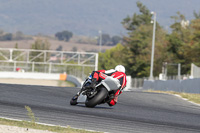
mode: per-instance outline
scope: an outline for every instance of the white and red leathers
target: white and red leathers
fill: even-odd
[[[118,97],[122,92],[123,89],[125,88],[127,80],[126,79],[126,74],[122,72],[117,71],[113,69],[109,70],[102,70],[94,71],[92,74],[93,79],[97,80],[95,81],[100,81],[105,79],[108,76],[113,76],[113,78],[117,78],[120,82],[121,85],[120,88],[115,88],[117,89],[114,95],[114,98],[112,99],[111,100],[108,104],[111,106],[115,105],[117,103]]]

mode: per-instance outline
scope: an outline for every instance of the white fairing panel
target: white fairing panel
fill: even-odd
[[[87,95],[82,95],[82,93],[81,93],[77,100],[78,103],[85,103],[87,97],[85,96]]]
[[[118,79],[111,77],[113,76],[108,76],[106,79],[101,82],[101,84],[103,84],[106,88],[108,91],[114,90],[118,89],[121,85],[120,86],[120,81]]]

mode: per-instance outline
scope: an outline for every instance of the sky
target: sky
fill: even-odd
[[[98,31],[102,30],[103,33],[107,33],[113,35],[127,34],[127,31],[123,27],[121,23],[128,15],[131,16],[135,13],[140,13],[136,5],[137,0],[72,0],[61,0],[57,1],[53,0],[16,0],[0,0],[0,28],[7,32],[12,32],[21,31],[26,34],[32,34],[32,35],[40,33],[43,34],[54,34],[60,31],[67,30],[71,31],[76,34],[80,34],[88,36],[94,35],[98,35]],[[151,11],[156,12],[157,16],[157,20],[160,25],[165,29],[169,31],[170,30],[170,26],[174,21],[170,17],[175,15],[179,11],[186,16],[186,19],[190,20],[194,18],[193,11],[200,12],[200,0],[139,0]]]

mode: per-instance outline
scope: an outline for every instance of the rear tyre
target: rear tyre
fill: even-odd
[[[107,97],[108,93],[107,89],[106,89],[103,87],[101,87],[97,93],[93,98],[89,99],[87,99],[87,101],[85,103],[86,107],[88,107],[92,108],[96,106],[98,104],[99,104]]]

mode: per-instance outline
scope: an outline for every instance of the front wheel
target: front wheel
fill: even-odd
[[[76,95],[71,99],[70,104],[71,105],[77,105],[78,103],[77,104],[78,95]]]
[[[99,104],[107,97],[108,93],[107,89],[106,89],[102,86],[94,97],[90,99],[87,99],[85,103],[86,107],[88,107],[92,108],[96,106],[98,104]]]

